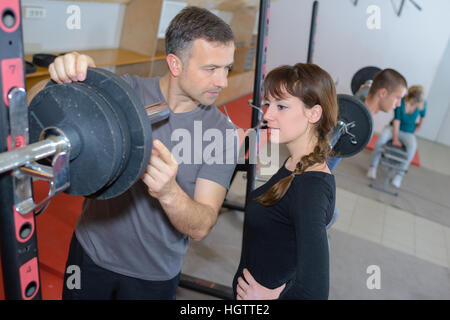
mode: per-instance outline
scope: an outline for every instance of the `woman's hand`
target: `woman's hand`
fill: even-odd
[[[278,299],[286,284],[284,284],[277,288],[273,289],[269,289],[259,284],[252,276],[248,270],[244,268],[243,273],[244,279],[241,277],[238,278],[238,282],[236,290],[237,294],[236,299],[239,300],[265,300]]]

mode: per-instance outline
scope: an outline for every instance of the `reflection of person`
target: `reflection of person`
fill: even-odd
[[[424,100],[424,90],[422,86],[413,86],[408,89],[407,95],[401,100],[401,105],[396,108],[394,112],[394,118],[389,125],[387,125],[379,137],[373,152],[371,164],[367,174],[369,178],[376,179],[376,171],[381,157],[383,145],[392,139],[392,145],[399,147],[405,146],[408,156],[407,160],[397,172],[392,181],[393,185],[398,188],[400,187],[403,177],[409,166],[415,154],[417,146],[417,141],[414,133],[421,128],[426,112],[426,103]],[[416,123],[419,117],[419,121],[416,126]]]
[[[154,139],[152,155],[146,172],[141,180],[121,196],[108,200],[86,199],[71,243],[67,266],[79,265],[82,277],[80,290],[64,288],[63,299],[175,299],[183,259],[189,243],[189,238],[200,240],[206,237],[215,224],[234,169],[234,164],[210,163],[203,153],[205,145],[194,146],[194,141],[189,141],[190,150],[182,150],[192,155],[190,163],[178,163],[170,152],[177,143],[172,137],[173,130],[180,129],[194,135],[194,122],[201,123],[203,129],[216,128],[224,135],[233,128],[220,111],[212,106],[220,91],[227,86],[227,76],[232,64],[235,47],[233,33],[227,24],[207,10],[194,7],[186,7],[173,19],[166,33],[166,49],[169,72],[162,78],[123,77],[134,89],[145,105],[162,101],[168,103],[171,110],[170,118],[154,125],[152,135]],[[88,66],[94,66],[92,58],[73,53],[56,59],[49,69],[53,79],[59,83],[83,80]],[[217,153],[232,154],[226,148],[235,148],[224,144],[223,150],[217,148]],[[202,161],[193,161],[198,155]]]
[[[383,112],[389,112],[396,107],[400,105],[401,99],[405,94],[407,89],[407,83],[404,77],[400,73],[393,69],[385,69],[375,74],[373,81],[370,80],[360,87],[368,93],[360,92],[356,97],[362,100],[372,115],[377,114],[380,110]],[[330,170],[333,170],[342,159],[339,157],[334,157],[327,159]]]
[[[284,143],[288,148],[290,156],[279,170],[266,184],[252,192],[245,214],[241,259],[233,281],[233,289],[236,299],[301,299],[305,298],[320,299],[327,299],[329,288],[329,252],[326,226],[330,220],[335,206],[335,180],[326,163],[326,158],[330,150],[328,142],[329,135],[336,125],[337,117],[337,99],[333,81],[329,74],[316,65],[299,63],[293,66],[282,66],[271,71],[264,80],[264,91],[268,107],[264,116],[271,134],[271,142]]]
[[[375,74],[373,81],[366,82],[361,88],[361,92],[357,92],[356,96],[363,101],[368,108],[371,114],[373,115],[377,114],[380,110],[383,112],[388,112],[400,105],[401,99],[406,94],[407,83],[404,77],[400,73],[393,69],[385,69]],[[343,158],[340,157],[331,157],[327,159],[330,170],[333,170]],[[335,212],[332,219],[326,229],[332,228],[331,227],[337,219],[339,215],[339,211],[336,206]]]

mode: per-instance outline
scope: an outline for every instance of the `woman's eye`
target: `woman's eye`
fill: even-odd
[[[277,106],[279,110],[283,110],[287,108],[286,106],[282,105],[277,105]]]

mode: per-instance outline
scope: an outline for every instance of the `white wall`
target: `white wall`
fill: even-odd
[[[187,2],[176,1],[164,0],[162,6],[160,19],[158,29],[158,38],[164,38],[165,36],[166,29],[167,29],[171,21],[183,8],[187,6]]]
[[[350,84],[353,74],[362,67],[372,65],[382,68],[394,68],[405,76],[409,84],[421,84],[429,92],[438,67],[442,59],[450,33],[450,20],[448,16],[450,9],[450,0],[416,0],[424,10],[419,11],[407,0],[402,13],[399,18],[394,11],[392,4],[398,5],[401,1],[375,0],[360,0],[355,8],[352,0],[319,0],[314,58],[313,62],[321,66],[330,73],[333,78],[338,81],[337,87],[338,93],[350,93]],[[267,65],[268,70],[281,64],[292,64],[297,62],[306,61],[312,5],[313,0],[279,0],[271,3]],[[369,29],[366,22],[370,16],[366,11],[369,5],[377,5],[380,9],[380,29]],[[391,120],[392,116],[381,113],[375,117],[375,131],[379,131],[385,124]],[[430,140],[437,138],[425,128],[419,134]],[[430,113],[434,111],[430,105]]]
[[[23,18],[23,36],[25,53],[50,52],[62,52],[74,50],[83,50],[105,48],[115,48],[119,47],[121,31],[125,9],[125,5],[110,3],[63,1],[21,0],[22,8],[26,6],[33,6],[42,7],[46,9],[46,15],[44,19]],[[71,15],[65,12],[70,5],[77,5],[80,9],[80,29],[75,29],[71,30],[67,28],[66,21]]]
[[[430,91],[428,104],[429,104],[428,114],[424,123],[423,128],[424,131],[429,132],[435,136],[437,142],[450,146],[450,69],[450,41],[449,41],[444,55],[440,64],[431,88]]]
[[[436,141],[437,142],[450,146],[450,101],[448,100],[446,101],[448,102],[446,114],[441,124]],[[428,119],[427,121],[431,123]]]
[[[423,128],[418,135],[433,141],[450,144],[449,130],[444,126],[450,119],[448,108],[448,97],[438,93],[448,89],[431,88],[434,83],[443,83],[442,79],[448,79],[448,72],[444,70],[441,74],[435,73],[441,65],[448,68],[449,64],[443,61],[450,33],[449,0],[417,0],[424,10],[419,11],[407,0],[401,16],[397,16],[392,6],[401,3],[396,0],[359,0],[357,7],[353,5],[352,0],[320,0],[315,43],[314,61],[330,73],[337,83],[338,93],[350,93],[350,84],[352,75],[363,66],[373,65],[382,68],[392,67],[402,73],[407,79],[409,84],[422,84],[428,94],[429,111]],[[29,53],[118,47],[125,8],[124,4],[66,1],[22,0],[22,6],[38,6],[46,8],[46,17],[42,19],[23,19],[25,53]],[[278,0],[271,3],[267,65],[268,70],[281,64],[291,64],[306,60],[311,14],[313,0]],[[70,4],[77,4],[81,10],[81,30],[69,30],[66,26],[66,21],[69,16],[65,11]],[[380,29],[371,30],[366,26],[370,15],[366,11],[371,4],[380,7]],[[375,118],[375,131],[379,131],[393,117],[380,112]],[[215,12],[225,19],[229,18],[225,13]],[[432,95],[439,95],[438,99]]]

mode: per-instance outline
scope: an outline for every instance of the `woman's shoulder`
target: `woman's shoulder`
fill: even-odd
[[[329,172],[323,171],[314,170],[310,170],[304,172],[301,174],[296,175],[293,181],[296,188],[304,188],[307,190],[314,190],[327,188],[327,189],[331,188],[335,188],[335,178],[333,174]]]
[[[320,171],[307,171],[295,177],[288,192],[288,200],[290,203],[290,209],[291,215],[297,216],[300,211],[302,216],[307,217],[315,216],[324,218],[324,222],[330,220],[332,208],[334,208],[336,193],[336,188],[334,175]],[[322,214],[317,215],[317,212],[321,212]]]

